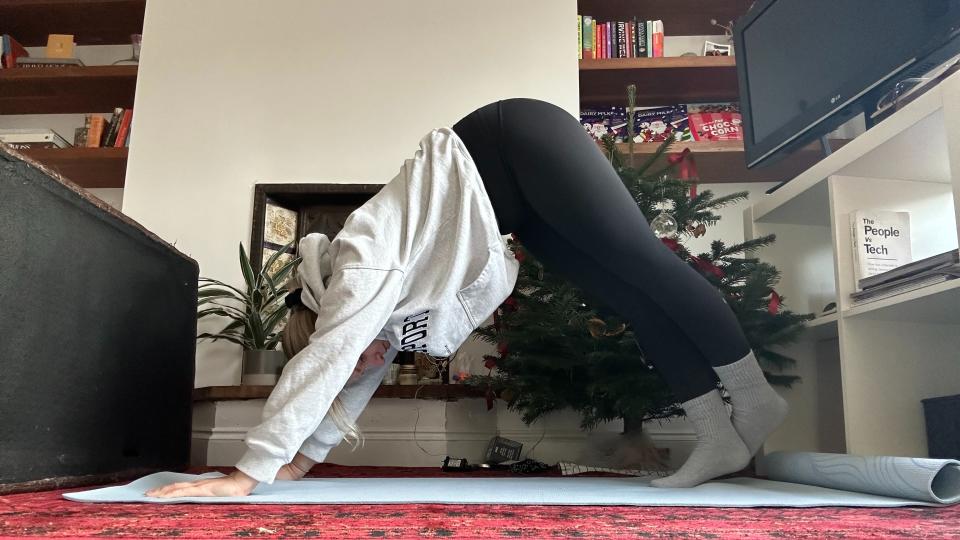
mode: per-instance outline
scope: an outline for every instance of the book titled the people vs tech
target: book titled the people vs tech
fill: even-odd
[[[858,210],[851,213],[851,221],[854,255],[855,285],[859,283],[860,279],[881,273],[911,262],[910,213],[903,211],[873,210]],[[855,290],[860,290],[859,284]]]

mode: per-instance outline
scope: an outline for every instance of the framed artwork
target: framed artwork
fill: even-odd
[[[296,256],[297,241],[304,236],[314,232],[326,234],[332,240],[341,229],[348,216],[382,188],[382,184],[326,184],[259,184],[255,186],[250,249],[251,263],[256,269],[273,254],[282,249],[288,243],[293,242],[287,253],[278,258],[277,264],[281,265]]]

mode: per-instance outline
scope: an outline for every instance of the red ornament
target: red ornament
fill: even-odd
[[[699,177],[695,162],[689,148],[685,148],[682,152],[672,154],[668,158],[668,162],[672,165],[679,165],[679,178],[686,180],[690,180],[690,191],[689,195],[691,199],[697,196],[697,186],[696,181]]]
[[[504,301],[504,305],[509,307],[511,311],[517,311],[519,307],[519,305],[517,301],[514,297],[510,296]]]
[[[483,355],[484,360],[484,366],[488,369],[492,370],[497,366],[497,362],[498,358],[494,356],[490,355]]]
[[[781,298],[779,294],[775,290],[771,289],[771,293],[770,298],[768,305],[768,312],[772,315],[776,315],[778,311],[781,304]]]
[[[692,256],[691,259],[700,271],[711,274],[719,278],[723,278],[725,274],[720,268],[711,262],[701,259],[695,256]]]
[[[672,238],[666,237],[662,237],[660,240],[670,249],[675,252],[679,250],[679,245],[678,241]]]
[[[522,263],[526,259],[526,255],[523,249],[518,247],[514,251],[515,258],[520,262]]]
[[[506,342],[500,341],[497,346],[497,351],[501,358],[505,358],[508,354],[509,350],[508,346]]]

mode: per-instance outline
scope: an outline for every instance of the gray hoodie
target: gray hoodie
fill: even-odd
[[[392,347],[385,355],[388,365],[398,351],[414,351],[448,357],[512,293],[520,266],[500,235],[493,209],[474,162],[460,138],[449,128],[438,128],[425,135],[414,157],[406,160],[398,175],[348,217],[343,228],[331,242],[323,234],[308,234],[299,244],[303,304],[318,313],[317,325],[308,345],[289,361],[264,407],[261,424],[249,430],[245,439],[248,449],[236,467],[260,482],[272,483],[279,468],[290,461],[298,451],[319,462],[342,437],[325,413],[339,393],[350,418],[357,417],[382,379],[386,369],[369,370],[359,379],[347,384],[362,352],[374,339],[386,339]]]

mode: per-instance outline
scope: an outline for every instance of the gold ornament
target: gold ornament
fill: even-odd
[[[624,332],[627,327],[623,322],[615,331],[607,331],[607,325],[605,321],[597,318],[593,318],[587,321],[587,327],[592,337],[597,338],[602,336],[611,337],[616,336]]]

